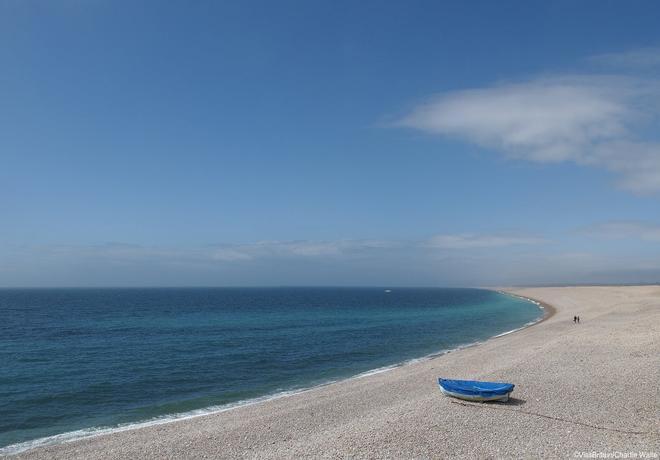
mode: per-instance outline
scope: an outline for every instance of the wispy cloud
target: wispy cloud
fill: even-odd
[[[606,53],[593,56],[588,58],[588,62],[599,65],[618,68],[625,68],[632,69],[660,67],[660,47],[647,47],[615,53]]]
[[[502,235],[453,234],[445,234],[432,237],[428,242],[429,247],[444,249],[459,249],[482,248],[492,248],[513,246],[520,245],[536,245],[545,243],[548,241],[540,237],[528,236]]]
[[[363,239],[348,239],[325,241],[302,240],[294,241],[261,241],[252,243],[219,245],[190,250],[185,253],[197,258],[227,262],[244,261],[268,258],[282,259],[287,258],[333,258],[375,255],[394,250],[410,251],[419,248],[454,249],[491,248],[519,245],[531,245],[547,243],[547,240],[540,237],[527,235],[489,234],[483,234],[461,233],[462,234],[439,234],[425,240],[385,240]],[[161,250],[160,254],[170,254],[168,250]]]
[[[247,260],[268,257],[309,257],[338,256],[363,252],[371,250],[395,247],[402,243],[392,241],[370,240],[352,240],[347,239],[334,241],[264,241],[246,244],[226,245],[215,247],[209,249],[212,258],[216,260],[230,261]]]
[[[636,239],[646,241],[651,241],[660,242],[660,224],[656,224],[652,223],[635,221],[617,221],[615,222],[609,222],[596,225],[584,229],[583,233],[591,236],[615,239]]]
[[[606,75],[586,74],[536,78],[516,83],[498,84],[488,87],[452,92],[431,97],[399,121],[399,125],[459,139],[502,152],[507,157],[541,163],[568,162],[605,169],[617,175],[620,187],[639,193],[660,192],[660,143],[645,135],[649,128],[657,125],[660,114],[660,80],[619,75]]]
[[[191,286],[280,285],[292,284],[305,285],[439,285],[446,286],[597,282],[636,282],[648,280],[652,273],[659,274],[660,225],[641,222],[609,222],[585,230],[595,242],[584,252],[581,240],[547,239],[540,235],[516,233],[443,233],[415,240],[371,240],[349,239],[329,241],[270,241],[190,247],[147,246],[117,243],[93,245],[26,246],[0,247],[0,286],[133,286],[148,285]],[[636,238],[648,242],[643,253],[623,255],[616,251],[598,251],[595,238]],[[607,248],[614,245],[606,240],[600,243]]]
[[[621,81],[606,79],[595,81],[581,77],[542,79],[517,84],[499,85],[488,88],[460,91],[434,97],[427,103],[417,108],[402,121],[403,125],[438,134],[454,136],[486,146],[500,149],[513,156],[541,162],[555,162],[570,159],[582,159],[585,146],[604,140],[620,137],[626,131],[625,122],[630,116],[630,111],[621,97],[621,90],[612,91],[613,85],[623,86]]]
[[[539,237],[519,235],[489,234],[440,234],[424,240],[391,240],[347,239],[328,241],[299,240],[295,241],[262,241],[250,243],[212,245],[192,248],[144,246],[131,244],[111,243],[92,245],[57,245],[45,247],[24,247],[14,252],[26,255],[53,260],[104,261],[113,263],[130,264],[135,262],[191,264],[234,264],[267,259],[276,260],[333,259],[378,256],[394,251],[412,252],[428,248],[441,249],[473,249],[502,247],[520,245],[542,244],[547,241]]]

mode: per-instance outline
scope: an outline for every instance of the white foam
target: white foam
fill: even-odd
[[[493,336],[493,338],[496,338],[508,335],[515,332],[522,330],[530,326],[535,324],[540,321],[540,319],[538,320],[532,321],[527,323],[520,327],[500,334]]]
[[[539,322],[543,320],[543,316],[535,320],[527,323],[520,327],[494,336],[492,338],[496,338],[508,335],[515,332],[522,330]],[[536,305],[541,310],[545,311],[544,306],[539,302],[535,300],[522,296],[516,294],[510,293],[503,291],[496,291],[502,294],[511,296],[531,303]]]
[[[159,425],[215,414],[272,400],[288,397],[306,392],[338,382],[340,380],[332,380],[311,387],[284,391],[260,397],[217,406],[212,406],[177,414],[166,415],[140,422],[132,422],[111,427],[93,427],[59,434],[10,445],[0,448],[0,455],[14,455],[31,449],[81,440],[99,436]],[[342,380],[349,380],[358,379],[390,371],[408,364],[424,361],[448,352],[445,351],[438,353],[379,368],[373,369]],[[456,350],[470,345],[454,348]]]
[[[543,310],[544,306],[539,302],[533,299],[519,295],[504,291],[496,291],[501,294],[506,295],[520,299],[532,303],[536,305],[541,309]]]
[[[122,424],[112,427],[93,427],[36,439],[6,446],[0,448],[0,455],[14,455],[34,448],[66,443],[79,440],[136,429],[190,419],[223,412],[237,408],[251,405],[270,400],[287,397],[313,389],[314,387],[297,390],[282,391],[275,394],[218,406],[212,406],[181,413],[162,416],[140,422],[133,422]]]

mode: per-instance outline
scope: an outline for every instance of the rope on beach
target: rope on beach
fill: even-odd
[[[526,411],[521,409],[513,409],[505,407],[485,404],[468,403],[451,400],[452,403],[468,407],[481,408],[485,408],[505,411],[522,413],[535,416],[542,417],[548,419],[579,425],[595,429],[616,432],[625,434],[644,435],[656,434],[660,435],[660,433],[653,432],[633,431],[623,430],[599,426],[573,420],[566,419],[533,412]]]

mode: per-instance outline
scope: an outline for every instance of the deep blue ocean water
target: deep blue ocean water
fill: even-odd
[[[93,427],[110,427],[244,401],[281,392],[309,387],[458,347],[518,328],[541,317],[542,311],[533,303],[492,291],[473,289],[393,289],[390,293],[381,288],[231,288],[153,289],[0,289],[0,447]]]

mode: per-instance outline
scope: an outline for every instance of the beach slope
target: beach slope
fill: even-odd
[[[572,287],[511,289],[507,291],[553,305],[555,314],[537,325],[428,360],[377,374],[336,383],[291,396],[192,419],[111,434],[31,450],[18,454],[18,458],[104,459],[125,458],[241,458],[348,457],[443,458],[452,456],[486,458],[517,457],[571,457],[595,453],[660,453],[660,286],[630,286],[622,287]],[[437,388],[437,377],[511,381],[517,385],[510,404],[468,404],[443,396]],[[573,322],[574,314],[582,317],[579,325]]]

